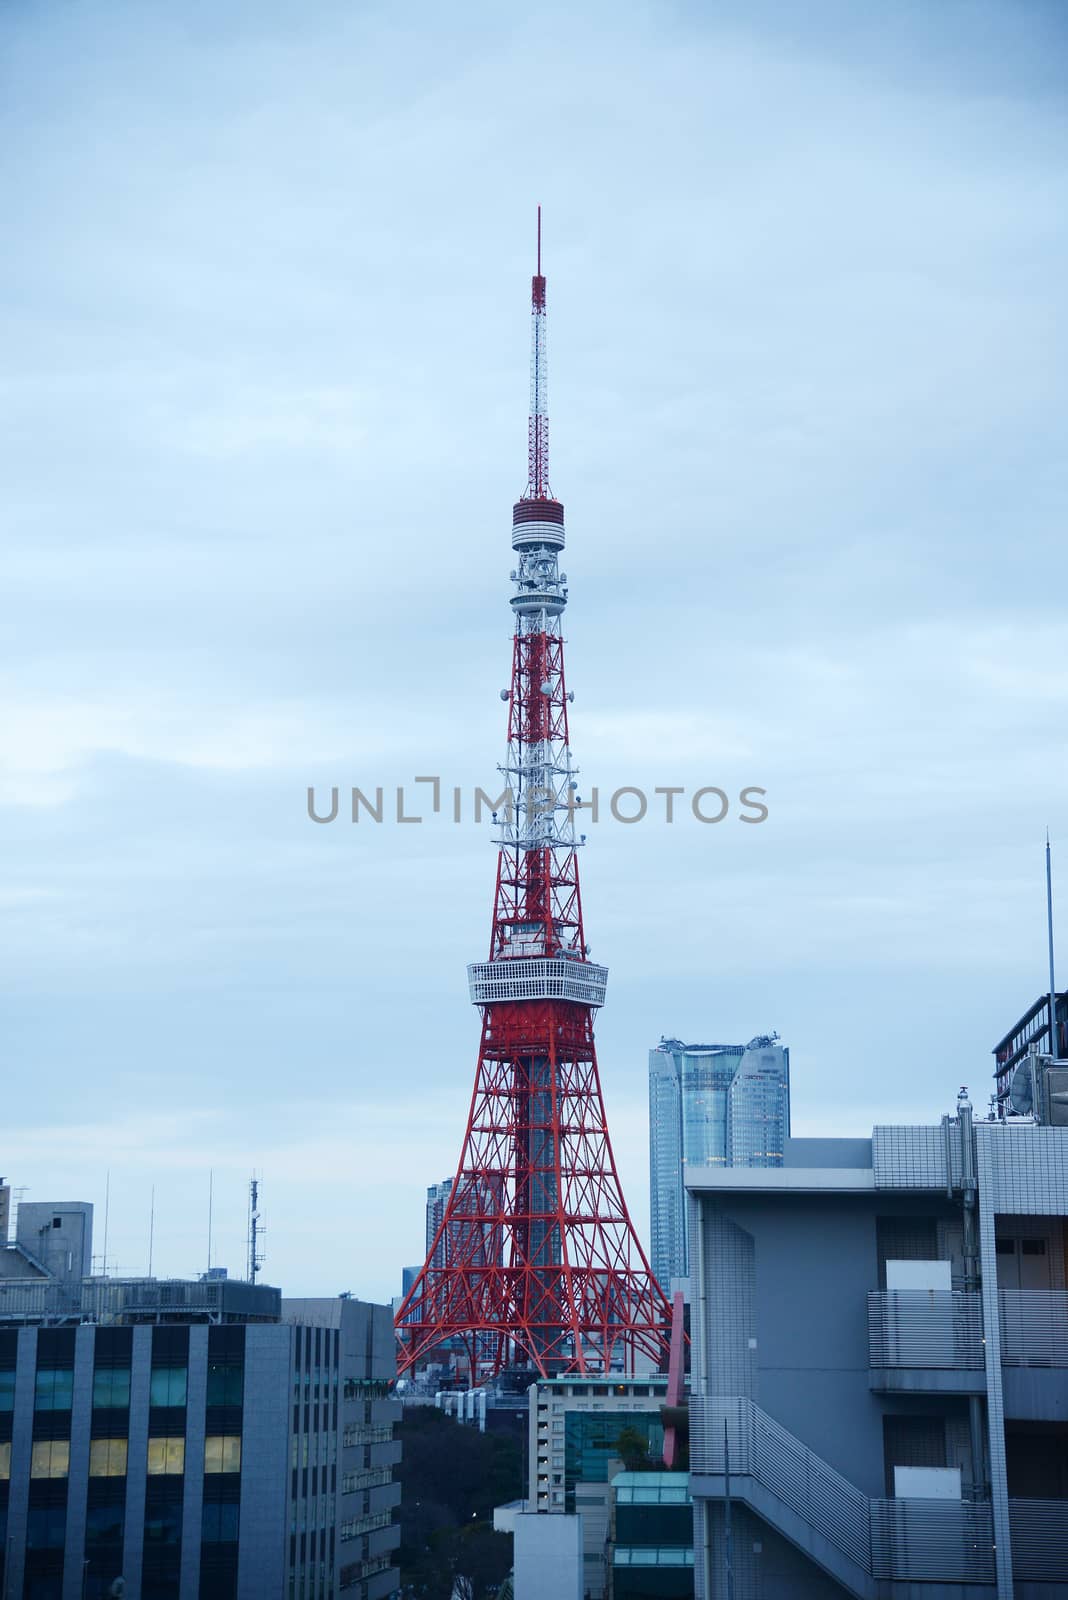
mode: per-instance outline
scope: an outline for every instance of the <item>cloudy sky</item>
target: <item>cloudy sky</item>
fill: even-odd
[[[534,206],[543,203],[551,328],[552,485],[567,505],[572,736],[585,785],[766,787],[768,822],[596,824],[583,860],[587,934],[612,975],[598,1036],[609,1115],[634,1212],[646,1228],[646,1051],[664,1034],[733,1042],[776,1029],[792,1049],[795,1132],[866,1133],[874,1121],[936,1119],[966,1082],[981,1106],[990,1092],[990,1048],[1045,982],[1043,831],[1049,825],[1068,907],[1065,596],[1068,213],[1067,21],[1060,3],[589,5],[164,4],[9,0],[0,10],[0,141],[5,243],[0,258],[0,614],[2,618],[0,1170],[31,1199],[102,1198],[110,1171],[109,1265],[143,1272],[154,1185],[157,1271],[188,1273],[207,1264],[208,1172],[215,1173],[214,1260],[243,1271],[246,1179],[263,1176],[268,1278],[291,1290],[387,1297],[421,1251],[424,1187],[454,1170],[478,1044],[464,967],[487,949],[494,858],[486,825],[310,823],[306,787],[393,787],[429,773],[466,793],[497,778],[509,657],[510,504],[523,487]]]

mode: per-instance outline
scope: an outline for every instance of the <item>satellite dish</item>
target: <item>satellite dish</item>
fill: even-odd
[[[1029,1056],[1019,1063],[1012,1077],[1009,1092],[1009,1100],[1013,1111],[1020,1115],[1031,1115],[1034,1109],[1034,1092],[1032,1062]]]

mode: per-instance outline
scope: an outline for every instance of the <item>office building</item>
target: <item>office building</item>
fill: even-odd
[[[392,1434],[401,1407],[392,1397],[396,1346],[390,1310],[349,1299],[284,1300],[276,1288],[215,1278],[190,1281],[47,1278],[38,1275],[0,1281],[0,1594],[27,1600],[102,1600],[121,1576],[129,1600],[330,1600],[345,1593],[377,1600],[398,1594],[395,1466],[400,1448]]]
[[[691,1167],[780,1166],[790,1125],[789,1052],[774,1035],[756,1037],[747,1045],[700,1045],[665,1038],[649,1055],[651,1265],[659,1283],[669,1293],[672,1280],[688,1276],[686,1173]]]
[[[707,1166],[687,1172],[694,1228],[691,1269],[693,1390],[689,1417],[697,1596],[724,1594],[726,1503],[731,1498],[733,1600],[825,1600],[845,1594],[868,1600],[914,1600],[918,1594],[968,1600],[1044,1600],[1068,1591],[1068,1130],[1020,1117],[977,1122],[963,1097],[954,1115],[933,1126],[878,1126],[870,1139],[788,1139],[782,1171]]]

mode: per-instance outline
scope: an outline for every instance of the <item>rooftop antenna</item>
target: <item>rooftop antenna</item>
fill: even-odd
[[[1049,987],[1050,1049],[1051,1060],[1059,1059],[1057,1039],[1056,1004],[1054,965],[1053,918],[1052,897],[1051,854],[1048,826],[1046,832],[1045,856],[1047,901],[1047,915]]]
[[[260,1213],[258,1207],[259,1179],[253,1173],[249,1188],[248,1253],[247,1277],[249,1282],[254,1284],[259,1270],[263,1262],[263,1255],[259,1245],[259,1237],[265,1230],[260,1223]]]
[[[207,1272],[211,1273],[212,1259],[213,1215],[213,1169],[209,1169],[208,1225]]]
[[[151,1280],[153,1274],[154,1228],[155,1190],[154,1184],[151,1189],[150,1212],[149,1245],[148,1258],[148,1276]]]
[[[107,1277],[109,1223],[110,1201],[110,1169],[106,1173],[104,1230],[103,1249],[103,1263],[102,1276]]]

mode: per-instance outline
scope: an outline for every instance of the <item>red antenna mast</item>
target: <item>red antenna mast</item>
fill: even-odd
[[[604,1001],[608,970],[590,961],[583,926],[575,829],[576,773],[570,752],[562,622],[568,592],[557,562],[565,541],[563,506],[549,490],[545,280],[541,272],[540,206],[537,272],[532,281],[532,338],[528,484],[513,510],[512,545],[517,561],[511,605],[515,621],[506,764],[510,800],[497,825],[498,862],[489,959],[468,967],[471,998],[482,1014],[481,1042],[472,1098],[455,1181],[425,1264],[396,1316],[401,1374],[430,1359],[452,1358],[475,1381],[514,1366],[536,1374],[622,1370],[659,1363],[668,1350],[671,1310],[651,1271],[627,1210],[609,1136],[594,1046],[593,1013]]]

